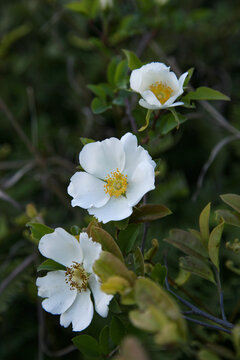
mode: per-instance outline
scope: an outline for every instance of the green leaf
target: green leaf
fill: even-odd
[[[63,265],[58,263],[51,259],[48,259],[43,262],[43,263],[38,266],[37,271],[43,271],[41,270],[47,271],[64,270],[66,270],[66,267]]]
[[[153,111],[148,109],[146,116],[145,125],[144,125],[137,131],[141,132],[143,131],[148,127],[152,112]]]
[[[226,224],[233,225],[239,227],[240,227],[240,215],[239,213],[228,210],[224,210],[220,209],[215,212],[218,219],[223,219]]]
[[[92,1],[86,0],[81,0],[80,2],[78,1],[69,3],[64,6],[67,8],[75,12],[83,14],[90,18],[95,18],[99,9],[99,4],[98,0],[90,0]]]
[[[93,241],[95,241],[101,244],[104,251],[107,251],[113,254],[114,255],[123,262],[124,262],[124,259],[121,251],[119,247],[114,240],[110,234],[101,228],[94,226],[92,226],[91,229],[90,236],[92,237]]]
[[[127,83],[128,79],[127,74],[128,68],[127,64],[127,60],[123,60],[117,65],[116,70],[114,77],[114,83],[117,88],[126,88]]]
[[[133,255],[133,256],[135,267],[135,271],[138,277],[139,276],[144,276],[144,259],[141,251],[139,247],[138,246]]]
[[[37,223],[30,222],[25,225],[28,226],[31,228],[31,233],[32,237],[39,241],[45,234],[48,234],[54,232],[54,229],[52,229],[44,224],[38,223]]]
[[[209,350],[207,350],[203,349],[199,351],[197,355],[198,355],[197,358],[199,360],[221,360],[221,358],[215,353]]]
[[[174,281],[175,281],[176,284],[181,287],[182,286],[186,283],[191,275],[191,273],[182,269],[181,267],[177,276]]]
[[[7,52],[11,45],[18,40],[30,33],[32,29],[32,27],[31,25],[26,23],[26,24],[21,25],[13,29],[5,35],[3,37],[1,40],[0,45],[0,58],[4,56]]]
[[[144,205],[141,205],[137,207],[135,207],[132,215],[130,218],[130,222],[139,223],[152,221],[160,219],[172,213],[168,208],[163,205],[157,204],[148,204]]]
[[[116,71],[119,61],[116,57],[114,57],[109,64],[107,70],[107,76],[108,82],[111,84],[109,85],[115,86],[115,84],[114,80]]]
[[[106,325],[102,329],[99,335],[99,344],[100,352],[105,355],[106,355],[110,352],[109,343],[109,327],[110,326]]]
[[[232,194],[223,194],[225,195],[220,195],[220,197],[224,202],[230,206],[239,213],[240,213],[240,195]]]
[[[237,358],[239,358],[240,356],[240,325],[236,325],[233,329],[232,332],[232,338],[233,342],[236,352]]]
[[[122,51],[123,51],[126,57],[128,62],[128,66],[130,70],[133,70],[141,67],[142,66],[142,62],[140,60],[136,55],[134,52],[127,50],[123,49]]]
[[[91,105],[91,109],[94,114],[100,114],[106,111],[107,110],[112,108],[112,106],[111,105],[107,105],[107,103],[102,99],[96,97],[92,100]]]
[[[172,107],[170,108],[169,109],[169,110],[172,114],[174,118],[177,125],[177,129],[179,129],[180,123],[179,115],[182,115],[178,113],[177,113],[175,109]]]
[[[159,123],[159,127],[158,127],[160,134],[165,135],[167,134],[175,128],[179,126],[181,124],[187,121],[187,118],[183,115],[175,111],[175,115],[177,115],[178,122],[177,120],[176,122],[176,117],[170,112],[162,116],[160,116]]]
[[[95,359],[99,359],[99,345],[96,339],[89,335],[82,334],[84,335],[79,335],[73,338],[72,341],[74,344],[80,351],[83,355],[89,358],[90,357]]]
[[[106,100],[106,94],[104,90],[101,86],[102,85],[92,85],[90,84],[86,86],[98,97],[104,100]]]
[[[184,100],[186,99],[187,101],[192,100],[222,100],[229,101],[230,99],[230,98],[219,91],[206,87],[200,87],[193,91],[188,93],[184,98]]]
[[[119,230],[125,230],[127,227],[129,222],[129,218],[125,218],[125,219],[118,221],[113,221],[114,226]]]
[[[214,283],[215,285],[215,281],[213,273],[209,266],[206,263],[195,257],[189,256],[185,257],[181,257],[180,260],[180,267],[186,271],[188,271],[198,276],[208,280]]]
[[[208,203],[207,205],[202,211],[199,218],[199,224],[201,236],[203,244],[207,247],[208,242],[209,238],[209,219],[210,215],[211,203]]]
[[[129,224],[127,228],[126,229],[119,232],[118,241],[120,247],[123,253],[127,254],[128,253],[132,250],[137,239],[139,234],[140,229],[140,225],[134,224]]]
[[[208,249],[210,259],[217,268],[219,271],[219,250],[222,233],[224,225],[224,222],[222,222],[213,229],[211,233],[209,238]]]
[[[87,144],[95,142],[95,140],[88,138],[80,137],[80,140],[84,146]]]
[[[164,285],[165,280],[167,273],[166,267],[165,266],[160,264],[161,263],[156,263],[151,273],[151,277],[155,282],[159,284],[163,287]]]
[[[125,330],[124,326],[118,317],[114,316],[113,315],[112,320],[110,326],[110,336],[115,345],[119,345],[121,342],[125,334]]]
[[[152,242],[152,246],[144,255],[144,260],[151,261],[157,252],[159,248],[159,244],[157,239],[153,238],[155,239],[152,239],[151,244]]]
[[[191,233],[180,229],[172,229],[169,234],[169,237],[164,239],[164,241],[168,242],[188,255],[202,259],[205,257],[207,258],[208,257],[208,253],[201,242]]]
[[[185,79],[183,87],[186,87],[191,79],[194,71],[194,68],[193,67],[188,70],[188,74],[186,78]]]

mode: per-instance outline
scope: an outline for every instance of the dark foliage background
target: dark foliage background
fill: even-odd
[[[191,1],[187,0],[177,1],[171,0],[164,5],[159,0],[114,0],[114,7],[105,12],[94,11],[94,1],[89,0],[89,15],[74,12],[66,8],[67,0],[31,0],[21,1],[14,0],[0,4],[0,197],[0,360],[52,359],[59,355],[58,351],[71,345],[72,330],[60,328],[58,317],[42,313],[35,286],[36,267],[41,260],[37,253],[37,246],[31,239],[25,225],[29,218],[26,212],[26,205],[33,202],[48,226],[55,227],[60,226],[69,230],[72,225],[85,226],[90,218],[80,208],[72,208],[66,191],[69,181],[78,164],[78,154],[82,147],[80,136],[100,140],[112,136],[120,137],[132,128],[125,106],[114,105],[107,112],[97,115],[91,111],[92,92],[86,85],[106,82],[106,69],[113,56],[124,59],[123,49],[133,50],[145,62],[159,61],[167,63],[178,75],[192,67],[196,68],[190,84],[194,87],[208,86],[221,91],[231,97],[231,102],[211,103],[218,112],[214,113],[199,103],[196,110],[183,109],[189,120],[178,129],[163,138],[151,130],[138,135],[140,143],[147,148],[154,158],[162,158],[161,171],[157,181],[157,189],[150,194],[148,200],[154,203],[163,203],[173,211],[173,215],[159,222],[152,223],[148,233],[148,244],[154,236],[160,241],[159,260],[164,247],[169,249],[169,266],[172,277],[177,275],[179,252],[162,241],[172,227],[197,228],[199,212],[211,200],[214,208],[224,207],[218,195],[229,192],[239,194],[240,161],[240,141],[233,141],[221,150],[208,170],[201,187],[197,187],[198,178],[214,146],[225,137],[231,134],[219,124],[219,112],[235,127],[240,130],[240,94],[239,90],[240,76],[240,2],[233,0]],[[235,321],[239,318],[239,277],[225,267],[226,260],[235,256],[226,249],[223,244],[221,250],[221,266],[226,314]],[[220,335],[189,324],[189,345],[194,340],[206,347],[216,347],[219,358],[231,359],[233,352],[232,344]],[[216,289],[208,282],[193,276],[183,290],[195,297],[211,311],[216,312],[217,296]],[[179,350],[158,351],[145,337],[143,341],[151,355],[151,359],[191,359],[196,356],[190,352],[188,357]],[[97,316],[85,333],[95,336],[105,321]],[[240,234],[232,228],[226,227],[224,241],[232,240]],[[145,112],[136,105],[136,117],[138,126],[143,125]],[[63,359],[80,359],[81,355],[74,351],[67,354]],[[137,98],[133,93],[131,98],[134,105]],[[216,224],[213,215],[210,223]],[[235,257],[235,262],[239,266],[239,259]],[[152,141],[146,142],[147,134]],[[43,355],[42,344],[43,340],[45,349]],[[224,350],[220,347],[224,341]]]

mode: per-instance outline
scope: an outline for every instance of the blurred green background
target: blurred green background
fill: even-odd
[[[148,244],[154,236],[160,241],[160,260],[163,248],[169,248],[169,266],[173,275],[177,275],[179,253],[162,240],[171,228],[197,228],[199,212],[211,200],[214,208],[223,207],[218,194],[239,192],[240,166],[240,141],[233,141],[221,150],[206,174],[202,186],[198,189],[197,182],[202,169],[215,145],[222,139],[233,134],[219,125],[219,114],[223,115],[231,125],[240,130],[240,46],[240,2],[235,0],[190,1],[158,0],[113,0],[113,5],[103,10],[100,0],[84,0],[80,2],[83,6],[74,11],[69,8],[70,1],[58,0],[11,0],[0,4],[0,241],[0,360],[52,359],[61,355],[60,348],[68,353],[62,359],[82,359],[76,351],[70,352],[72,331],[61,328],[57,317],[42,312],[35,288],[36,268],[41,260],[37,253],[37,246],[31,239],[25,225],[31,214],[31,208],[26,209],[27,204],[33,203],[49,227],[61,226],[68,230],[72,225],[85,226],[89,219],[86,212],[78,208],[72,208],[66,191],[70,178],[76,170],[79,152],[82,147],[80,136],[100,140],[112,136],[121,137],[125,132],[133,130],[120,93],[117,101],[108,103],[110,110],[100,114],[94,114],[91,108],[91,102],[94,96],[87,85],[107,82],[107,68],[113,56],[119,61],[125,58],[122,49],[132,50],[145,62],[159,61],[167,64],[179,75],[192,67],[196,68],[190,83],[193,87],[208,86],[221,91],[231,97],[231,102],[215,102],[211,105],[220,113],[211,114],[199,103],[196,109],[182,109],[189,120],[168,135],[162,136],[152,129],[138,135],[139,142],[146,147],[154,159],[161,158],[161,172],[157,179],[157,187],[148,197],[148,201],[166,204],[174,213],[160,222],[152,223],[148,233]],[[236,264],[240,264],[240,260],[223,247],[221,251],[223,285],[227,316],[235,316],[235,322],[239,314],[239,308],[235,308],[237,301],[240,297],[239,278],[224,266],[225,261],[233,256]],[[217,296],[215,288],[206,281],[192,277],[186,286],[188,292],[197,297],[212,310],[216,311]],[[231,359],[232,347],[230,342],[212,333],[207,333],[199,328],[191,333],[189,343],[194,339],[204,346],[208,343],[226,343],[226,353],[219,354],[220,358]],[[186,354],[173,350],[159,352],[145,341],[153,359],[187,359]],[[136,94],[127,94],[138,126],[144,123],[145,111],[136,104]],[[105,321],[96,316],[87,333],[96,335]],[[226,226],[225,240],[232,240],[240,235]],[[214,215],[210,221],[215,224]]]

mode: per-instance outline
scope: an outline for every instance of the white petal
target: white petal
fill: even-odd
[[[174,107],[179,106],[185,104],[182,102],[176,102],[172,104],[166,107]]]
[[[91,273],[93,264],[99,257],[102,250],[101,246],[102,245],[98,243],[91,240],[93,239],[89,238],[87,233],[82,233],[81,232],[79,241],[83,254],[83,266],[85,270],[89,273]]]
[[[92,175],[85,172],[78,172],[74,174],[70,180],[70,184],[67,189],[69,196],[70,194],[73,198],[71,203],[73,207],[78,206],[86,209],[93,206],[98,207],[105,205],[108,200],[109,200],[110,196],[104,192],[104,182]]]
[[[129,204],[127,199],[123,196],[121,196],[117,198],[113,196],[110,199],[107,203],[107,204],[100,208],[92,208],[88,209],[88,211],[90,215],[94,215],[98,220],[104,223],[106,223],[110,221],[116,221],[121,220],[126,218],[132,214],[132,208]]]
[[[46,298],[42,303],[42,307],[48,312],[55,314],[60,314],[66,311],[73,303],[77,295],[77,289],[71,290],[69,286],[65,280],[65,271],[60,270],[56,271],[52,271],[48,272],[46,276],[37,278],[36,284],[38,287],[38,296]]]
[[[131,133],[127,133],[120,139],[123,144],[124,149],[125,153],[125,166],[123,172],[128,175],[128,180],[131,181],[132,174],[134,173],[136,168],[138,164],[145,161],[151,165],[152,165],[154,169],[156,165],[147,151],[141,146],[137,144],[137,137]]]
[[[105,179],[107,175],[112,171],[117,171],[117,167],[121,173],[125,163],[125,155],[120,140],[112,137],[103,141],[99,142],[90,143],[84,146],[79,156],[80,163],[84,170],[89,173],[101,179]]]
[[[141,94],[141,95],[145,101],[149,104],[153,106],[155,106],[159,107],[161,105],[160,101],[157,98],[152,91],[148,90],[147,90],[142,93]]]
[[[79,243],[75,237],[67,232],[61,228],[56,228],[54,232],[49,234],[44,235],[41,239],[39,243],[39,250],[42,255],[68,267],[72,264],[73,261],[80,262],[81,264],[82,258],[82,252]]]
[[[113,297],[113,295],[109,295],[103,292],[100,288],[100,283],[97,279],[97,277],[93,274],[92,274],[89,279],[89,285],[93,294],[94,299],[94,303],[96,311],[99,315],[103,317],[107,317],[108,313],[108,306],[110,302]]]
[[[60,316],[60,324],[65,327],[68,327],[72,322],[72,327],[73,331],[81,331],[88,327],[92,320],[94,311],[93,309],[93,305],[90,296],[90,290],[87,289],[86,291],[78,293],[76,298],[74,302],[70,308]]]
[[[185,73],[181,75],[178,81],[179,81],[179,87],[180,89],[183,88],[183,85],[186,78],[188,74],[188,72],[185,72]]]
[[[151,105],[144,100],[145,99],[140,99],[139,101],[139,105],[140,105],[145,108],[152,110],[162,109],[163,107],[159,101],[159,106],[153,105]]]
[[[136,69],[132,71],[130,78],[130,88],[135,91],[137,92],[141,92],[140,91],[142,80],[142,71],[140,69]]]
[[[147,162],[141,162],[137,167],[128,185],[126,193],[126,196],[131,206],[135,206],[147,192],[154,189],[155,187],[154,182],[155,184],[155,179],[154,168],[152,165]]]

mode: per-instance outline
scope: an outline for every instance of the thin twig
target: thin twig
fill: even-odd
[[[195,193],[194,193],[192,198],[194,202],[195,201],[198,195],[203,183],[204,178],[209,168],[215,159],[218,154],[224,146],[225,146],[229,143],[235,140],[240,139],[240,136],[238,135],[233,135],[235,136],[230,136],[223,139],[219,142],[217,144],[212,150],[209,157],[207,162],[203,166],[198,179],[197,184],[197,189]]]
[[[133,132],[137,132],[137,128],[138,130],[134,117],[132,116],[131,109],[129,99],[126,98],[125,100],[126,114],[128,118]]]
[[[199,325],[210,328],[211,329],[222,331],[227,333],[231,334],[231,331],[216,325],[214,325],[201,321],[200,321],[196,319],[191,318],[187,316],[183,316],[183,318],[187,320],[198,324]]]
[[[4,279],[0,285],[0,295],[4,290],[7,286],[8,286],[10,282],[14,280],[16,276],[17,276],[27,267],[34,261],[37,255],[36,253],[32,253],[27,257]]]
[[[144,227],[142,240],[141,245],[141,251],[143,255],[144,253],[145,244],[147,236],[147,235],[149,224],[146,222],[144,222]],[[147,194],[145,194],[143,198],[143,204],[146,204],[147,202]]]
[[[23,209],[23,208],[20,203],[19,203],[7,194],[2,190],[0,188],[0,199],[4,200],[9,203],[13,206],[18,210],[22,211]]]
[[[222,318],[225,321],[227,321],[224,308],[223,298],[223,294],[221,284],[220,275],[218,269],[213,264],[214,271],[216,276],[218,292],[219,294],[219,301],[221,310]]]
[[[12,176],[3,183],[2,186],[5,189],[7,189],[11,187],[17,183],[21,178],[35,166],[35,162],[31,161],[20,169]]]
[[[45,346],[44,352],[49,356],[54,357],[60,357],[68,354],[78,349],[73,345],[70,345],[66,347],[57,351],[52,351],[48,350]]]

